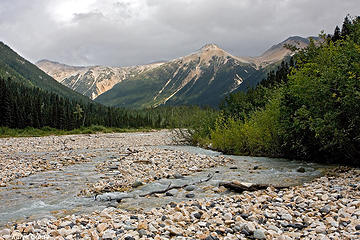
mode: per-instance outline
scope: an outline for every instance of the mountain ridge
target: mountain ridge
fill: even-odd
[[[284,47],[285,44],[295,45],[302,48],[307,46],[309,39],[296,36],[292,36],[278,44],[274,45],[258,57],[240,57],[232,55],[213,43],[206,44],[196,51],[187,55],[164,62],[125,67],[89,66],[72,66],[47,60],[37,61],[37,66],[63,84],[101,103],[112,106],[153,107],[164,104],[199,104],[207,103],[198,98],[209,96],[203,92],[210,92],[217,95],[214,100],[209,100],[210,105],[216,105],[221,97],[231,92],[239,90],[246,91],[247,88],[255,86],[261,79],[265,77],[268,70],[280,62],[287,56],[292,54],[290,50]],[[128,81],[135,81],[140,89],[151,89],[152,98],[141,92],[137,92],[135,85]],[[208,89],[218,87],[222,92]],[[154,86],[146,86],[150,83],[155,84]],[[146,84],[143,79],[149,79]],[[218,83],[212,84],[215,79]],[[196,86],[197,92],[192,88]],[[124,91],[129,87],[129,92]],[[110,98],[118,98],[116,101]],[[129,96],[136,93],[136,96]]]

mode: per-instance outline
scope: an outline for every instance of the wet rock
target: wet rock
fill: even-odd
[[[124,199],[128,198],[132,198],[135,197],[131,194],[122,192],[114,192],[112,193],[106,193],[96,196],[96,200],[101,201],[115,201],[119,202]]]
[[[296,171],[300,173],[305,173],[305,171],[306,171],[304,167],[299,167]]]
[[[185,177],[181,174],[177,173],[176,173],[172,176],[176,179],[181,179]]]
[[[190,186],[186,186],[185,189],[187,191],[191,191],[195,190],[196,187],[193,185],[188,185]]]
[[[143,185],[144,184],[140,181],[136,181],[131,185],[133,189],[134,188],[137,188]]]
[[[191,193],[189,193],[184,196],[187,198],[194,198],[195,196],[195,194]]]
[[[176,196],[178,194],[178,190],[174,189],[170,189],[172,190],[167,191],[165,195],[168,196]]]

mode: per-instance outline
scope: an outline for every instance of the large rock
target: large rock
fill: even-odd
[[[101,201],[115,201],[119,202],[123,199],[129,198],[133,198],[134,196],[132,194],[121,192],[114,192],[112,193],[106,193],[96,196],[96,200]]]

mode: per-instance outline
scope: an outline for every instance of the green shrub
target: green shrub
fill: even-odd
[[[233,118],[225,119],[223,115],[220,115],[217,120],[213,131],[211,131],[211,138],[213,147],[227,153],[232,153],[246,155],[259,155],[278,156],[280,152],[279,151],[280,146],[279,137],[279,116],[280,92],[277,97],[271,100],[264,108],[256,111],[248,118],[243,121],[241,120],[234,120]]]

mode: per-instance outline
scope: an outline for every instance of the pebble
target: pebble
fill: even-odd
[[[232,216],[233,217],[231,213],[228,213],[224,214],[224,218],[223,216],[224,220],[232,220]]]
[[[110,240],[116,238],[116,232],[112,230],[107,230],[102,234],[102,238],[103,240],[107,239],[105,240]]]
[[[321,213],[327,214],[330,213],[331,209],[331,207],[327,205],[323,207],[319,210]]]

